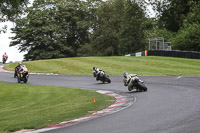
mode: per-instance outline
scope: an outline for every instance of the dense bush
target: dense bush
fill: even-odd
[[[179,31],[174,39],[172,45],[173,43],[174,48],[181,50],[198,51],[200,51],[200,24],[190,24],[189,26],[183,29],[182,29]]]

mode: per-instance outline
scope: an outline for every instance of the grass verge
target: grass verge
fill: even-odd
[[[171,57],[156,57],[158,56],[136,57],[115,56],[111,57],[83,57],[65,58],[57,59],[43,60],[23,62],[26,65],[30,72],[54,73],[62,74],[75,75],[91,75],[92,73],[92,67],[95,66],[100,68],[106,71],[107,74],[112,75],[122,75],[125,71],[129,73],[135,73],[139,75],[175,75],[196,76],[200,76],[200,60],[196,59],[175,58]],[[5,69],[13,71],[15,66],[18,64],[14,63],[12,64],[8,64],[4,67]]]
[[[16,131],[22,129],[32,129],[46,126],[52,124],[58,123],[60,122],[69,120],[90,114],[90,111],[95,111],[100,110],[110,105],[114,102],[114,98],[109,96],[100,94],[92,90],[86,90],[70,88],[62,87],[58,87],[40,86],[19,84],[1,83],[0,81],[0,132],[4,133]],[[93,103],[93,98],[95,98],[97,102]]]

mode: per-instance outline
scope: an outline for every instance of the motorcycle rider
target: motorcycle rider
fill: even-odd
[[[15,68],[18,72],[19,68],[21,68],[22,64],[20,61],[17,66]]]
[[[14,77],[18,76],[17,75],[17,71],[18,72],[22,65],[22,63],[20,61],[17,66],[15,68],[15,73]]]
[[[94,65],[93,70],[93,72],[94,78],[95,76],[97,81],[100,80],[100,76],[102,75],[100,75],[102,71],[103,72],[106,73],[104,71],[98,68],[97,69]]]
[[[136,74],[129,74],[126,72],[125,71],[123,75],[124,75],[123,83],[124,81],[124,86],[128,86],[128,90],[131,91],[132,89],[132,80],[136,80],[134,78],[138,75]],[[141,81],[141,80],[140,79],[140,81]],[[142,80],[142,82],[143,82],[143,81]]]
[[[2,59],[4,63],[6,62],[8,58],[8,54],[7,56],[6,51],[3,55]],[[5,62],[4,62],[4,58],[5,58]]]
[[[23,77],[23,73],[28,71],[28,70],[25,65],[20,64],[18,65],[19,67],[18,71],[21,75],[21,77]]]

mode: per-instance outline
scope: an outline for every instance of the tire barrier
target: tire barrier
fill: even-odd
[[[184,51],[174,50],[170,51],[160,50],[148,50],[148,56],[161,56],[174,57],[185,58],[196,59],[200,59],[200,52],[192,51]]]
[[[192,51],[184,51],[174,50],[170,51],[166,50],[145,50],[145,51],[134,53],[128,54],[124,56],[161,56],[174,57],[183,58],[196,59],[200,59],[200,52]]]

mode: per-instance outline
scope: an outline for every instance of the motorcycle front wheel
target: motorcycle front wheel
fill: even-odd
[[[19,82],[20,84],[21,79],[20,81],[20,77],[17,77],[18,84]]]
[[[27,83],[29,75],[27,74],[24,79],[24,83]]]
[[[111,83],[111,81],[108,77],[107,79],[107,82],[110,83]]]
[[[111,80],[107,74],[105,77],[105,81],[108,83],[111,83]]]
[[[24,83],[27,83],[27,79],[24,79]]]

